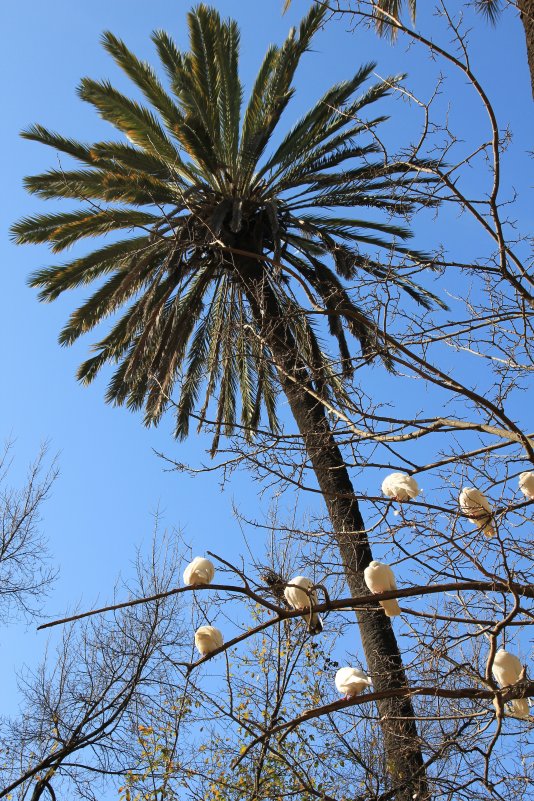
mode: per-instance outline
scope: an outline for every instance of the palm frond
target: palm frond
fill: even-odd
[[[95,81],[89,78],[84,78],[79,86],[78,93],[81,98],[95,107],[103,118],[124,133],[131,142],[151,154],[163,159],[174,171],[181,172],[182,162],[178,151],[167,136],[156,117],[152,112],[135,101],[131,100],[118,91],[107,81]]]
[[[218,326],[220,335],[220,315],[223,311],[219,302],[219,294],[223,291],[222,280],[219,280],[204,318],[199,322],[189,347],[187,359],[187,369],[181,386],[177,408],[175,433],[180,438],[186,438],[189,432],[189,420],[198,399],[205,375],[211,347],[220,345],[220,339],[215,343],[215,332]]]
[[[156,153],[148,153],[144,150],[121,142],[102,141],[94,143],[89,150],[93,164],[99,168],[113,170],[119,168],[132,170],[169,182],[171,181],[185,187],[181,174],[183,167],[178,170],[175,164],[171,164]],[[192,165],[187,165],[187,174],[196,175]]]
[[[377,30],[380,35],[389,36],[391,40],[395,40],[397,33],[397,28],[394,21],[401,21],[401,16],[407,4],[411,16],[412,22],[415,22],[416,14],[416,0],[377,0],[373,8]]]
[[[309,112],[295,125],[263,167],[259,174],[262,175],[269,171],[276,165],[284,166],[294,161],[302,151],[308,151],[330,136],[342,125],[349,122],[348,116],[343,119],[342,106],[367,79],[375,67],[373,62],[362,67],[350,81],[345,81],[330,88]]]
[[[162,30],[157,30],[152,33],[152,39],[158,51],[159,56],[172,86],[174,87],[174,82],[178,74],[183,68],[183,61],[181,53],[168,33]]]
[[[242,97],[242,88],[238,73],[239,43],[240,39],[238,27],[234,21],[230,20],[222,25],[216,44],[216,49],[218,73],[218,99],[221,141],[221,153],[224,163],[231,173],[235,173],[237,167],[239,144],[239,133]]]
[[[160,218],[153,214],[130,209],[109,208],[104,210],[84,209],[75,212],[33,216],[24,218],[12,226],[12,236],[17,244],[30,243],[36,244],[50,242],[52,252],[57,253],[67,248],[84,237],[94,237],[125,228],[133,230],[137,227],[148,231],[154,223],[159,222]]]
[[[85,163],[92,163],[91,149],[89,146],[70,138],[66,138],[59,134],[51,131],[39,124],[34,124],[21,132],[21,137],[28,140],[39,142],[69,155]]]
[[[491,24],[495,25],[502,10],[502,5],[501,0],[476,0],[475,5],[477,11],[483,15]]]
[[[113,243],[64,265],[52,266],[31,273],[28,283],[35,288],[43,287],[38,299],[48,302],[54,300],[65,291],[82,285],[86,285],[104,275],[117,269],[124,268],[131,261],[140,258],[152,258],[166,244],[159,241],[153,242],[149,236],[142,236]]]
[[[72,313],[67,324],[62,330],[59,337],[60,345],[71,345],[82,335],[89,331],[135,296],[150,279],[154,266],[153,259],[147,258],[143,261],[137,261],[118,271],[84,303]],[[154,285],[154,281],[150,282]]]
[[[212,144],[220,158],[221,152],[219,106],[219,84],[218,65],[216,61],[217,45],[221,30],[221,21],[218,13],[201,3],[193,11],[188,14],[188,24],[190,36],[190,52],[188,62],[191,68],[189,89],[194,92],[198,100],[199,106],[195,105],[195,110],[205,116],[206,127],[216,138]]]
[[[117,63],[142,91],[148,101],[155,107],[162,117],[167,127],[172,130],[174,126],[183,124],[183,115],[176,104],[164,89],[150,65],[139,60],[127,47],[123,41],[108,31],[103,34],[102,38],[103,46],[113,57]]]
[[[243,131],[241,153],[242,160],[246,162],[247,168],[244,179],[249,179],[294,91],[291,86],[294,75],[301,57],[308,48],[312,38],[320,26],[327,10],[319,4],[313,4],[308,13],[303,19],[299,27],[299,36],[293,28],[288,37],[280,49],[270,48],[260,71],[262,81],[256,84],[254,93],[256,97],[254,106],[256,111],[254,127]]]
[[[122,387],[124,391],[119,402],[123,402],[131,391],[132,383],[132,362],[135,351],[138,351],[140,331],[143,335],[146,355],[148,337],[152,335],[152,346],[155,340],[154,332],[159,322],[158,314],[162,311],[165,303],[176,285],[176,278],[168,278],[162,282],[154,282],[150,288],[134,302],[113,327],[107,336],[94,346],[94,350],[98,351],[97,355],[84,362],[80,367],[77,373],[77,378],[85,385],[91,383],[105,364],[110,363],[119,363],[129,349],[130,351],[127,362],[124,366],[124,377],[128,376],[129,381],[124,381]],[[118,395],[113,398],[115,403],[118,399]]]
[[[30,193],[38,195],[43,198],[66,198],[82,200],[108,201],[118,203],[129,203],[136,206],[169,204],[176,200],[176,194],[168,183],[135,172],[94,170],[81,170],[75,171],[51,170],[45,173],[27,178],[24,182],[25,187]]]
[[[176,295],[170,305],[165,324],[160,331],[158,347],[151,360],[149,371],[153,382],[145,402],[145,423],[158,423],[177,378],[177,372],[182,365],[189,339],[202,312],[204,305],[204,297],[213,276],[213,265],[208,264],[200,269],[186,293]]]

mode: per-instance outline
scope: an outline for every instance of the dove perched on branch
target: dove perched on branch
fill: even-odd
[[[384,495],[400,502],[409,501],[416,497],[420,491],[417,481],[412,477],[400,472],[396,472],[387,476],[383,481],[381,487]]]
[[[514,686],[522,677],[523,667],[518,657],[502,649],[500,649],[495,656],[492,668],[493,675],[501,687]],[[529,706],[527,698],[520,698],[509,701],[512,712],[519,717],[524,718],[529,717]]]
[[[528,471],[522,472],[519,476],[519,488],[525,497],[530,500],[534,500],[534,471]]]
[[[492,508],[484,494],[475,488],[469,487],[464,487],[461,492],[459,498],[459,505],[462,513],[481,530],[489,538],[496,534],[491,524],[492,514]]]
[[[335,681],[335,685],[338,691],[348,699],[360,694],[366,687],[370,686],[372,682],[365,672],[359,669],[348,667],[342,667],[336,672]]]
[[[195,633],[195,645],[201,655],[205,656],[222,647],[223,643],[223,636],[220,630],[215,627],[208,625],[199,627]]]
[[[390,591],[397,590],[396,580],[392,570],[387,564],[376,561],[372,561],[364,571],[364,579],[366,584],[370,591],[374,594]],[[400,615],[401,611],[397,599],[379,601],[380,606],[384,609],[386,615],[389,617]]]
[[[183,576],[184,584],[192,586],[211,583],[214,577],[215,569],[213,564],[209,559],[202,557],[195,557],[185,570]]]
[[[318,603],[317,594],[314,588],[314,584],[309,578],[302,576],[296,576],[289,581],[284,591],[284,595],[286,600],[291,607],[296,610],[310,609]],[[323,629],[323,625],[322,620],[318,613],[312,612],[308,617],[308,630],[311,635],[319,634]]]

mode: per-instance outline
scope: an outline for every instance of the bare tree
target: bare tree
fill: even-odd
[[[379,33],[395,40],[399,26],[404,27],[404,19],[408,11],[412,22],[416,23],[417,0],[348,0],[339,2],[335,0],[333,2],[324,2],[332,9],[342,13],[362,14],[373,21]],[[492,23],[497,23],[499,16],[505,9],[507,13],[513,12],[519,15],[524,29],[527,58],[533,95],[534,95],[534,3],[530,0],[474,0],[466,6],[471,5]],[[284,7],[285,11],[291,4],[291,0],[286,0]]]
[[[5,623],[18,613],[34,616],[40,609],[42,602],[55,578],[56,570],[52,567],[47,544],[40,530],[41,508],[48,495],[58,471],[54,462],[46,467],[46,447],[42,448],[39,454],[29,469],[26,481],[20,489],[10,485],[10,474],[14,444],[9,442],[0,456],[0,620]]]
[[[137,731],[135,720],[148,708],[158,711],[161,700],[160,690],[166,686],[168,661],[176,645],[183,637],[177,611],[177,598],[159,598],[150,603],[130,607],[107,618],[93,618],[80,627],[66,627],[54,653],[47,654],[40,668],[34,673],[27,672],[20,681],[24,712],[19,719],[4,721],[0,749],[5,758],[0,763],[3,790],[0,796],[38,799],[47,795],[54,799],[59,788],[66,787],[86,798],[98,798],[105,778],[123,775],[129,770],[130,743]],[[176,554],[171,541],[163,537],[144,560],[138,557],[136,581],[130,586],[121,585],[121,589],[134,595],[163,594],[176,582]]]
[[[273,550],[250,573],[211,554],[217,568],[215,584],[198,588],[184,587],[159,591],[167,598],[180,597],[183,616],[191,600],[189,625],[166,653],[165,665],[150,692],[143,682],[145,699],[132,706],[126,736],[101,738],[109,761],[97,765],[79,757],[78,788],[98,774],[105,778],[118,774],[123,798],[204,798],[269,799],[279,798],[386,799],[393,796],[373,704],[383,693],[374,689],[348,700],[339,700],[332,682],[341,657],[339,641],[353,644],[355,606],[382,614],[375,599],[343,597],[343,578],[338,564],[327,561],[332,549],[325,531],[306,529],[306,536],[313,540],[303,567],[301,531],[272,524]],[[466,543],[454,547],[454,541],[432,549],[433,569],[441,553],[446,564],[440,579],[375,597],[398,596],[401,605],[409,684],[403,692],[412,696],[426,760],[433,798],[499,798],[511,791],[516,799],[530,797],[529,754],[521,740],[533,723],[515,717],[507,703],[534,691],[534,682],[526,680],[501,692],[487,674],[504,631],[508,641],[529,622],[528,604],[534,597],[534,586],[489,579],[485,575],[466,581],[457,564],[458,575],[445,581],[451,561],[457,563]],[[272,577],[277,576],[282,587],[299,568],[316,577],[320,601],[317,608],[326,616],[324,633],[310,639],[303,614],[284,606]],[[207,657],[192,656],[193,629],[206,623],[220,625],[226,638],[222,647]],[[367,668],[351,644],[350,665]],[[154,600],[140,598],[123,604],[142,608]],[[510,608],[509,598],[522,599]],[[57,769],[63,776],[69,764]]]

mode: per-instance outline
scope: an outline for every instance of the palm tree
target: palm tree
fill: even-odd
[[[277,431],[276,396],[281,387],[299,429],[327,507],[352,595],[366,594],[362,571],[373,558],[354,490],[323,405],[330,396],[343,401],[352,364],[350,337],[358,339],[366,360],[377,354],[388,364],[387,350],[375,325],[355,303],[346,284],[364,277],[378,286],[392,282],[427,309],[436,299],[375,254],[423,263],[424,258],[403,244],[410,232],[402,225],[352,216],[357,206],[391,215],[408,214],[428,193],[416,163],[386,162],[377,156],[376,138],[365,139],[386,117],[361,118],[365,110],[386,95],[400,78],[390,78],[361,91],[375,65],[365,64],[353,77],[332,87],[267,154],[267,147],[292,96],[294,71],[325,15],[316,4],[281,47],[269,46],[242,115],[242,90],[238,75],[239,32],[235,21],[222,21],[216,11],[200,4],[189,16],[190,52],[180,52],[166,32],[157,31],[152,36],[171,87],[168,93],[154,72],[110,32],[103,36],[104,46],[146,97],[151,107],[129,99],[107,83],[83,78],[78,93],[129,140],[84,144],[34,125],[22,136],[48,145],[81,161],[81,169],[51,171],[26,179],[27,190],[45,198],[67,198],[83,201],[81,210],[25,218],[12,227],[17,243],[48,243],[55,254],[86,238],[118,233],[112,242],[82,257],[33,273],[30,285],[41,288],[40,300],[51,301],[68,289],[99,281],[98,289],[70,318],[59,339],[68,345],[113,313],[121,313],[77,375],[88,384],[107,363],[118,365],[108,387],[107,401],[144,410],[146,423],[157,423],[173,395],[176,399],[176,436],[186,437],[192,412],[205,421],[209,407],[216,419],[214,451],[221,433],[231,434],[237,418],[252,438],[261,420]],[[427,798],[422,752],[410,700],[391,698],[378,703],[391,782],[399,799]],[[390,619],[372,610],[358,613],[364,651],[376,690],[393,690],[407,683]],[[323,306],[331,333],[339,346],[341,370],[321,346],[318,334],[309,320],[305,298]]]

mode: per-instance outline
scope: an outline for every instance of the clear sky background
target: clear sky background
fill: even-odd
[[[150,540],[155,510],[160,508],[165,526],[181,529],[197,554],[212,548],[233,558],[244,549],[240,531],[232,515],[232,501],[247,514],[261,519],[268,511],[268,502],[257,498],[257,488],[243,472],[222,492],[218,475],[202,475],[195,479],[165,471],[154,450],[194,465],[207,460],[205,438],[194,436],[181,445],[172,440],[172,417],[165,418],[158,429],[144,429],[140,415],[104,405],[106,374],[87,389],[76,383],[75,369],[87,356],[90,337],[65,350],[57,344],[57,336],[69,313],[86,293],[70,293],[49,306],[37,303],[36,292],[25,285],[29,272],[54,262],[45,247],[15,247],[8,239],[8,225],[21,216],[52,211],[54,206],[24,194],[22,177],[58,165],[54,150],[18,138],[18,132],[33,121],[85,141],[115,136],[113,130],[74,94],[80,77],[109,78],[121,89],[129,86],[98,41],[106,28],[123,38],[136,54],[158,65],[149,34],[156,28],[166,28],[184,48],[188,45],[185,15],[191,4],[177,0],[92,0],[91,4],[73,0],[3,2],[1,11],[3,96],[4,116],[0,131],[4,190],[0,266],[0,338],[1,348],[0,439],[16,439],[13,479],[22,482],[26,466],[44,440],[50,441],[50,454],[58,453],[61,474],[43,511],[43,527],[62,574],[45,609],[52,616],[79,602],[82,608],[109,601],[117,574],[129,575],[136,547]],[[504,126],[509,122],[515,135],[514,150],[504,161],[519,192],[532,183],[525,156],[532,143],[532,107],[522,27],[508,14],[494,31],[479,18],[471,35],[476,70],[483,76]],[[434,83],[435,68],[424,54],[392,47],[369,32],[350,32],[338,21],[316,36],[313,52],[306,54],[297,77],[297,97],[284,117],[289,126],[329,85],[352,74],[364,62],[376,59],[380,76],[409,69],[409,85],[428,96]],[[304,0],[295,0],[287,16],[281,16],[282,0],[214,0],[221,14],[236,17],[242,29],[241,74],[246,87],[258,68],[268,43],[281,40],[309,6]],[[15,671],[40,659],[47,636],[22,623],[6,628],[0,635],[0,707],[4,714],[17,711]],[[463,217],[418,228],[417,247],[432,248],[448,228],[449,247],[464,261],[480,249]],[[389,141],[408,141],[413,118],[407,104],[398,99],[383,104],[392,117],[387,129]],[[466,139],[482,120],[475,103],[465,95],[459,81],[457,92],[442,99],[452,104],[452,114],[465,120]],[[387,386],[377,369],[368,374],[375,392]],[[251,535],[260,552],[263,547],[256,532]],[[527,217],[529,208],[520,205],[516,213]]]

